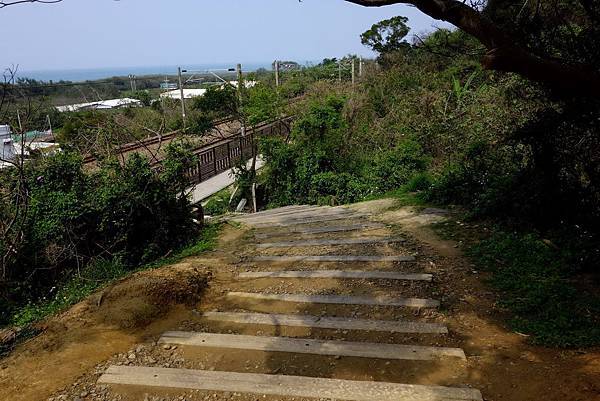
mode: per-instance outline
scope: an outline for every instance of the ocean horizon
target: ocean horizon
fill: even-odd
[[[174,65],[167,65],[165,66],[114,67],[73,69],[41,70],[17,71],[17,78],[28,78],[46,82],[53,81],[53,82],[64,81],[80,82],[90,80],[95,80],[106,79],[114,77],[126,77],[131,74],[140,77],[152,75],[176,75],[178,66]],[[190,71],[200,71],[235,68],[237,63],[215,63],[211,64],[196,64],[182,65],[181,68]],[[272,62],[266,62],[262,63],[252,63],[242,64],[243,71],[255,71],[261,68],[271,69]]]

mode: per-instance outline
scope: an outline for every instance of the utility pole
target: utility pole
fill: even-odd
[[[241,105],[242,99],[242,95],[243,75],[242,68],[241,64],[237,64],[236,68],[237,74],[237,81],[238,85],[237,85],[239,101]]]
[[[338,63],[338,82],[342,83],[342,67],[341,60],[339,60]]]
[[[275,60],[275,75],[276,87],[279,87],[280,83],[280,79],[279,74],[280,70],[279,61],[277,60]]]
[[[363,62],[362,55],[359,59],[359,77],[363,78],[362,77],[363,75]]]
[[[242,106],[243,98],[242,94],[243,76],[242,68],[241,64],[238,63],[236,66],[237,78],[237,88],[239,105],[240,109]],[[246,134],[245,119],[240,115],[242,135],[243,137]],[[241,114],[241,109],[240,112]]]
[[[134,91],[134,82],[133,77],[135,77],[131,74],[129,74],[128,77],[130,80],[130,88],[133,93]]]
[[[49,128],[50,133],[53,135],[52,125],[51,120],[49,115],[47,115],[47,121]]]
[[[181,100],[182,113],[183,123],[184,129],[186,126],[186,111],[185,106],[184,91],[182,81],[182,71],[181,67],[178,67],[178,75],[180,92]]]
[[[352,84],[354,87],[355,83],[355,61],[356,61],[354,57],[352,59],[351,73],[352,75]]]

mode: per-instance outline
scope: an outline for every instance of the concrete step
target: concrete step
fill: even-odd
[[[462,349],[454,348],[372,343],[294,338],[207,333],[193,332],[171,331],[163,334],[158,343],[214,348],[238,349],[271,352],[282,352],[320,355],[386,359],[395,360],[414,360],[423,361],[436,360],[442,358],[452,358],[467,359]]]
[[[162,388],[232,392],[271,395],[281,397],[299,397],[362,401],[381,401],[385,400],[406,401],[483,401],[481,394],[477,389],[457,388],[376,382],[357,381],[291,376],[179,369],[120,366],[111,366],[97,381],[102,384],[142,386]]]
[[[321,246],[336,245],[347,245],[370,244],[379,244],[383,245],[405,241],[401,238],[379,237],[364,237],[362,238],[334,239],[326,239],[304,240],[261,243],[256,244],[256,248],[270,248],[293,247]]]
[[[272,222],[260,223],[248,222],[248,224],[256,228],[262,228],[285,227],[297,225],[310,224],[333,221],[342,220],[359,219],[363,219],[370,216],[366,214],[354,213],[350,213],[352,214],[335,215],[312,218],[301,218],[291,219],[281,222]]]
[[[237,219],[253,219],[255,218],[275,216],[281,215],[292,214],[300,212],[307,212],[311,211],[328,210],[332,207],[324,206],[305,206],[299,205],[297,206],[292,206],[261,211],[256,213],[252,213],[233,216]]]
[[[252,222],[256,223],[267,222],[283,222],[303,218],[316,218],[341,215],[350,215],[356,213],[350,210],[338,208],[319,208],[321,209],[301,210],[264,216],[249,216],[244,219],[244,222]]]
[[[282,326],[325,329],[348,330],[374,331],[396,333],[441,334],[447,334],[448,330],[444,325],[435,323],[402,321],[373,320],[337,317],[328,317],[304,315],[271,314],[255,313],[215,312],[204,312],[202,315],[204,319],[212,321],[227,322],[239,324],[246,324],[272,326]]]
[[[386,227],[385,225],[377,223],[365,223],[360,224],[337,226],[330,226],[314,228],[296,228],[283,231],[277,231],[269,233],[256,233],[254,238],[260,239],[264,239],[292,234],[309,235],[316,234],[333,233],[354,231],[372,229],[381,229]]]
[[[421,281],[432,281],[433,276],[431,274],[409,273],[390,272],[384,271],[332,270],[317,270],[313,271],[262,271],[239,273],[238,278],[331,278],[354,279],[379,279],[398,280]]]
[[[360,305],[387,306],[402,307],[425,308],[436,308],[440,305],[439,301],[430,299],[410,298],[374,297],[362,296],[328,295],[281,294],[249,293],[247,292],[229,292],[227,296],[233,298],[239,298],[268,301],[276,301],[302,303],[325,304]]]
[[[390,256],[368,255],[298,255],[296,256],[258,256],[253,258],[253,261],[258,262],[411,262],[415,261],[415,256]]]

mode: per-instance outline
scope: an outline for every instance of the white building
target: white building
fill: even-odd
[[[202,96],[206,93],[206,89],[184,89],[183,92],[184,99],[190,99],[196,97]],[[172,90],[165,92],[160,95],[161,98],[168,98],[180,100],[181,98],[181,94],[179,89],[175,89],[177,90]]]
[[[184,99],[190,99],[196,97],[202,96],[206,93],[207,89],[183,89],[183,93]],[[161,93],[161,98],[169,98],[179,100],[181,100],[181,91],[178,89],[165,92]],[[254,81],[244,81],[245,88],[250,88],[255,86],[258,83]],[[236,88],[238,87],[238,81],[230,81],[227,83]],[[220,85],[222,88],[225,84],[224,83]]]
[[[55,108],[60,112],[71,112],[85,110],[112,109],[127,107],[138,107],[142,106],[142,102],[138,99],[126,98],[120,99],[113,99],[94,102],[83,103],[70,105],[58,106]]]
[[[32,152],[46,156],[54,154],[60,150],[59,144],[51,142],[45,142],[37,141],[33,138],[27,141],[24,145],[17,140],[15,143],[9,125],[0,125],[0,169],[12,166],[11,162],[22,155],[26,158],[30,156]],[[46,131],[45,135],[49,135]]]
[[[0,164],[2,164],[6,161],[15,159],[15,148],[13,140],[11,135],[11,131],[10,126],[6,125],[0,125],[0,146],[1,144],[0,153]]]

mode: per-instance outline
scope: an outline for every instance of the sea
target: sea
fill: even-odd
[[[128,77],[130,74],[139,77],[153,75],[176,75],[179,66],[167,65],[163,66],[114,67],[110,68],[77,69],[17,71],[17,77],[34,79],[39,81],[50,82],[66,81],[77,82],[92,80],[98,80],[116,77]],[[200,64],[182,65],[181,68],[189,72],[200,72],[226,70],[236,67],[236,63],[215,63],[213,64]],[[242,64],[242,71],[249,72],[255,71],[261,68],[271,69],[272,62],[265,62],[263,63],[252,63]]]

